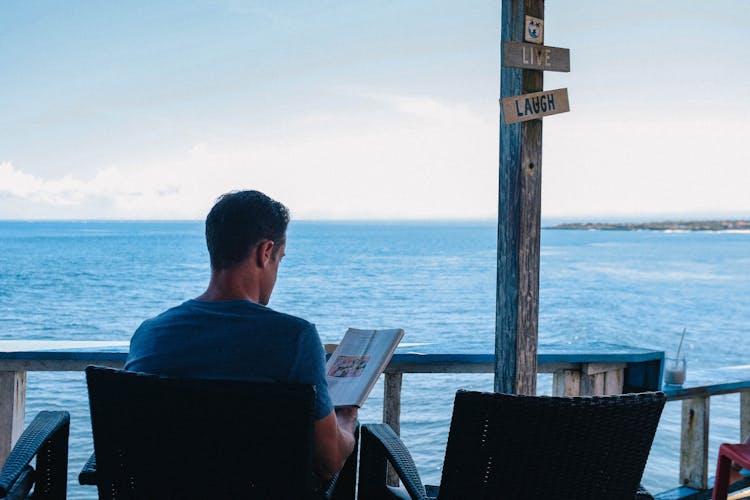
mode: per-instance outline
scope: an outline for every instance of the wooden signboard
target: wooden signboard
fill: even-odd
[[[506,124],[516,123],[540,118],[569,111],[569,105],[567,88],[544,91],[513,96],[502,99],[502,105],[504,120]]]
[[[503,45],[504,54],[503,61],[503,65],[509,67],[540,70],[566,72],[570,72],[570,53],[569,49],[539,45],[513,41],[505,41]]]

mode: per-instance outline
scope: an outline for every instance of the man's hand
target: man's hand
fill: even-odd
[[[340,407],[335,409],[337,421],[339,428],[346,430],[353,434],[355,429],[358,416],[358,407],[353,406],[349,407]]]
[[[315,422],[314,430],[315,450],[315,472],[322,478],[327,480],[333,477],[343,466],[346,460],[353,450],[355,445],[354,432],[358,411],[356,407],[337,408],[321,419]]]

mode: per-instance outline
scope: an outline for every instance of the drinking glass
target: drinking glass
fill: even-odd
[[[664,383],[667,385],[680,386],[684,384],[686,371],[686,360],[684,356],[677,358],[671,358],[667,357],[665,360],[664,375]]]

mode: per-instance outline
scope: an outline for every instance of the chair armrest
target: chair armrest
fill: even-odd
[[[27,499],[34,485],[34,470],[29,464],[23,468],[21,473],[4,496],[2,496],[2,500],[10,500]]]
[[[78,479],[80,485],[97,485],[96,478],[96,457],[93,452],[79,473]]]
[[[386,424],[367,424],[362,427],[361,438],[360,471],[359,494],[362,499],[376,499],[388,497],[397,498],[385,484],[386,466],[386,461],[391,464],[408,492],[412,499],[421,500],[428,500],[427,496],[413,460],[408,450],[390,426]]]
[[[0,497],[5,496],[18,479],[29,472],[28,466],[33,458],[37,457],[37,470],[34,475],[35,483],[35,498],[43,499],[48,498],[65,498],[67,479],[68,439],[70,417],[68,412],[62,411],[42,411],[34,419],[18,439],[0,473]]]

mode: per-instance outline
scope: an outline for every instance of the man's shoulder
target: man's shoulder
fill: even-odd
[[[314,330],[315,326],[309,321],[301,317],[279,311],[266,307],[263,315],[267,315],[269,321],[281,326],[285,329],[293,330],[297,331]]]
[[[190,314],[189,301],[187,301],[172,307],[154,316],[143,321],[139,329],[150,326],[171,322],[184,315]]]
[[[254,323],[258,326],[265,325],[272,325],[279,330],[294,331],[315,330],[314,325],[305,319],[291,314],[281,312],[262,305],[247,301],[236,301],[212,302],[193,300],[189,300],[181,304],[166,310],[158,315],[143,322],[140,329],[147,329],[174,324],[220,322],[224,324],[231,324]]]

